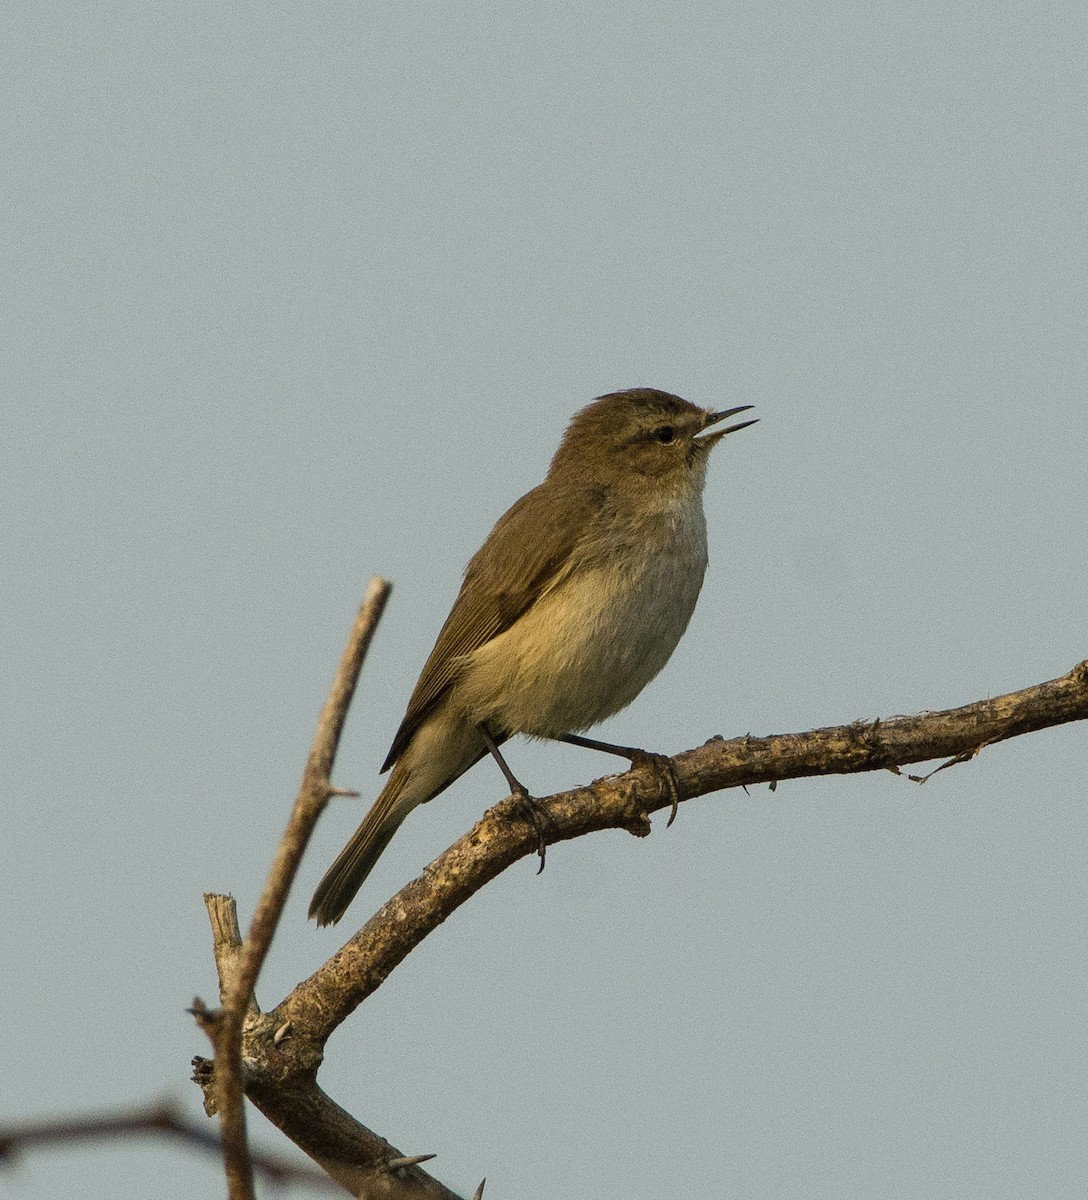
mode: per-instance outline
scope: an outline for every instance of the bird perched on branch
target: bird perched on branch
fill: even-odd
[[[321,925],[338,922],[408,812],[438,795],[488,752],[493,756],[536,827],[543,861],[544,838],[527,792],[507,765],[499,747],[514,734],[566,741],[638,761],[659,756],[578,736],[628,705],[665,665],[686,629],[700,591],[708,558],[702,495],[709,452],[727,435],[755,423],[754,418],[725,427],[720,423],[752,406],[710,412],[657,389],[638,388],[602,396],[575,414],[552,461],[546,479],[507,510],[467,566],[462,587],[421,674],[382,770],[393,771],[369,812],[317,887],[308,912]]]

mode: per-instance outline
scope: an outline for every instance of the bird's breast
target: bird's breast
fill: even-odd
[[[588,728],[628,705],[666,663],[686,629],[699,594],[707,562],[705,524],[700,504],[633,528],[606,527],[585,541],[553,582],[509,629],[466,657],[462,673],[452,688],[451,700],[474,721],[487,721],[504,732],[550,737]]]

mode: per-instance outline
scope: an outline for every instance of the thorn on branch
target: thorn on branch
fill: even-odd
[[[437,1154],[431,1153],[412,1156],[400,1156],[389,1160],[386,1164],[386,1169],[390,1173],[420,1164],[431,1160],[435,1158]]]

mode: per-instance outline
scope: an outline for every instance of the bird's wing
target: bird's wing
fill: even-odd
[[[423,669],[382,770],[388,770],[400,756],[418,728],[455,679],[465,656],[508,629],[534,602],[565,567],[581,533],[605,504],[604,488],[577,488],[552,482],[544,491],[544,484],[526,494],[505,513],[466,568],[463,585]],[[565,514],[561,522],[553,517],[557,507]],[[502,580],[501,588],[495,588],[495,580]]]

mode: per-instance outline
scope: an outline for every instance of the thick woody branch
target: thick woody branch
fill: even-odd
[[[356,1197],[382,1196],[383,1200],[461,1200],[418,1166],[434,1156],[429,1154],[406,1156],[350,1115],[322,1091],[314,1078],[318,1064],[304,1059],[305,1043],[295,1041],[290,1021],[276,1023],[274,1017],[261,1015],[253,1000],[243,1028],[246,1066],[245,1095],[292,1141],[322,1167],[328,1177]],[[205,902],[214,933],[214,952],[222,989],[232,977],[243,945],[233,897],[206,893]],[[215,1102],[218,1065],[197,1057],[194,1061],[194,1079]]]
[[[406,1156],[347,1114],[318,1087],[316,1079],[327,1037],[421,941],[479,889],[520,858],[538,851],[538,833],[525,819],[518,801],[508,799],[493,808],[468,832],[387,903],[332,958],[269,1013],[259,1014],[253,1004],[245,1029],[246,1093],[265,1115],[353,1195],[369,1197],[457,1199],[419,1168],[423,1155]],[[970,759],[988,745],[1031,731],[1088,718],[1088,664],[1082,663],[1060,679],[957,709],[760,738],[716,739],[670,760],[681,800],[728,788],[809,776],[888,769],[899,775],[904,764],[946,759],[939,769]],[[649,814],[673,804],[673,789],[663,770],[647,765],[543,801],[545,837],[550,844],[607,828],[622,828],[642,837],[650,832]],[[218,954],[221,976],[233,976],[235,1003],[244,1008],[246,977],[239,969],[227,938]],[[930,776],[907,776],[921,783]]]
[[[722,789],[801,777],[888,769],[899,773],[900,766],[942,758],[963,762],[990,744],[1039,729],[1088,718],[1088,660],[1057,680],[952,710],[863,722],[800,733],[712,741],[672,759],[681,799],[687,800]],[[490,810],[478,824],[390,900],[339,952],[281,1003],[275,1014],[278,1021],[291,1020],[299,1035],[314,1039],[316,1051],[341,1021],[376,988],[416,945],[480,888],[520,858],[537,850],[537,834],[520,815],[516,802],[507,800]],[[649,766],[544,800],[548,842],[558,842],[603,829],[622,828],[641,836],[649,832],[649,814],[672,804],[662,775]]]

